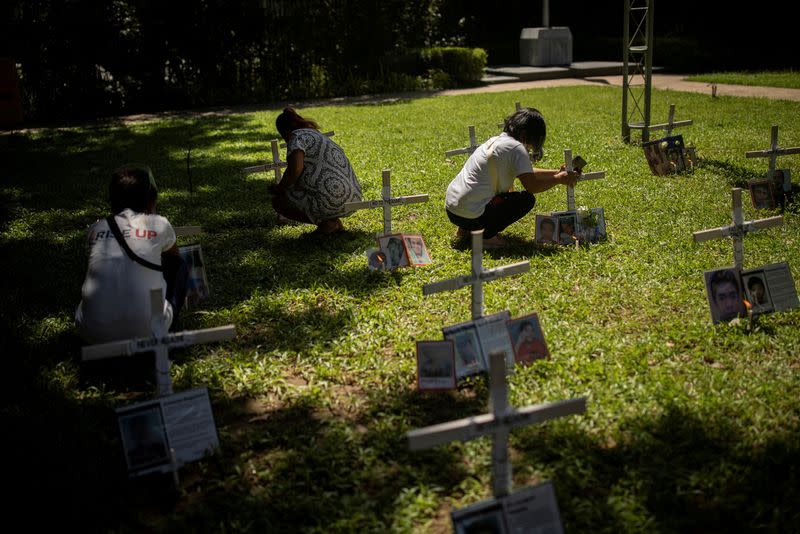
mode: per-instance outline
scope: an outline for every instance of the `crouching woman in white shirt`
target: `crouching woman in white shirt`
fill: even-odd
[[[87,230],[88,268],[81,292],[82,299],[75,313],[76,324],[81,335],[88,344],[152,336],[150,293],[151,289],[160,289],[163,296],[163,314],[167,327],[175,326],[186,295],[188,267],[179,254],[174,230],[167,219],[155,213],[157,190],[152,173],[146,166],[123,166],[113,173],[109,189],[112,216],[97,221]],[[116,224],[122,243],[116,236],[110,222]]]
[[[504,131],[498,136],[491,138],[475,150],[456,177],[449,184],[446,195],[445,206],[449,220],[458,227],[457,236],[463,239],[473,230],[483,230],[483,243],[485,248],[496,248],[506,243],[498,233],[527,214],[535,206],[534,194],[545,191],[560,184],[574,186],[580,173],[566,171],[563,167],[557,170],[533,169],[528,151],[541,154],[546,136],[546,127],[544,119],[538,109],[524,108],[507,117],[504,124]],[[514,179],[520,179],[524,191],[512,191]]]

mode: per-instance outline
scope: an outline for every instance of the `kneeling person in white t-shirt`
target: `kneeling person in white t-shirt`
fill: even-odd
[[[445,205],[448,217],[458,228],[458,237],[464,237],[471,231],[483,229],[484,247],[496,247],[506,244],[497,234],[514,222],[520,219],[532,209],[535,203],[533,194],[545,191],[557,185],[575,185],[579,172],[566,172],[563,167],[558,170],[533,169],[528,152],[541,153],[546,135],[545,122],[540,112],[532,108],[523,108],[505,119],[504,130],[499,136],[493,137],[475,150],[456,177],[449,184],[446,194]],[[511,191],[515,177],[519,179],[526,191]]]
[[[167,327],[177,324],[178,316],[185,300],[188,270],[178,251],[175,232],[167,219],[155,214],[157,190],[152,173],[149,168],[142,166],[123,166],[113,173],[110,186],[110,203],[119,231],[130,252],[140,259],[133,259],[116,238],[107,219],[99,219],[87,230],[88,269],[81,293],[82,299],[75,313],[76,326],[87,343],[98,343],[153,335],[151,324],[150,290],[161,289],[164,300],[163,312]]]

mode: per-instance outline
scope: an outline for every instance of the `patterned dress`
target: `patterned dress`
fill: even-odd
[[[287,156],[296,150],[302,150],[304,154],[304,168],[298,179],[287,191],[287,197],[295,206],[306,214],[313,223],[318,223],[322,220],[345,216],[344,203],[355,202],[362,200],[361,186],[343,150],[328,137],[313,129],[295,129],[291,139],[287,144]]]

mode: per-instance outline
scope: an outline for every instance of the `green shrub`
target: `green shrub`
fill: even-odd
[[[450,47],[423,48],[418,52],[427,69],[439,69],[446,73],[457,83],[463,83],[480,81],[487,63],[487,54],[485,50],[480,48]]]
[[[386,57],[385,64],[388,70],[427,78],[436,77],[431,83],[436,86],[446,81],[449,85],[460,85],[474,83],[481,80],[487,61],[487,52],[481,48],[453,47],[433,47],[408,50],[402,54]]]

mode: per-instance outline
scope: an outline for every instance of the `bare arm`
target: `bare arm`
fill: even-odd
[[[542,192],[552,188],[558,185],[574,186],[580,173],[575,171],[568,172],[562,169],[557,170],[551,169],[537,169],[531,173],[524,173],[518,176],[519,179],[526,191],[533,194]]]
[[[304,168],[304,152],[301,150],[295,150],[287,156],[287,166],[279,183],[273,187],[273,192],[280,194],[284,193],[294,184],[301,174]]]

